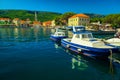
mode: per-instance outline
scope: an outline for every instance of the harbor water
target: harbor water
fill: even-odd
[[[31,28],[33,27],[27,28],[19,28],[8,27],[4,28],[0,28],[0,80],[120,80],[120,53],[113,53],[113,61],[105,61],[93,59],[82,55],[77,55],[77,54],[66,49],[65,49],[59,45],[49,39],[50,37],[51,32],[52,32],[50,28],[45,28],[37,27]],[[112,35],[94,35],[97,39],[97,37],[102,38],[109,38],[113,36],[114,34]]]

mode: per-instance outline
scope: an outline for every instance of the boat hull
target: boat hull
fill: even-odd
[[[110,46],[115,47],[117,48],[116,52],[120,52],[120,39],[118,38],[113,38],[106,40],[106,45]]]
[[[111,46],[116,48],[116,50],[113,50],[113,52],[118,53],[120,52],[120,46],[117,46],[113,44],[110,43],[105,45]]]
[[[50,39],[56,42],[61,42],[61,39],[66,38],[68,37],[64,36],[52,36],[51,34]]]
[[[75,52],[80,53],[86,56],[98,58],[108,58],[108,57],[113,50],[117,50],[115,49],[110,49],[112,50],[108,49],[100,48],[95,48],[84,46],[83,46],[69,42],[70,41],[65,41],[64,38],[61,42],[61,44],[62,46],[71,50]]]

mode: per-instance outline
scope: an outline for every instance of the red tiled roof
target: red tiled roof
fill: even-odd
[[[44,24],[42,25],[46,26],[50,26],[52,22],[53,21],[47,21],[42,23]]]
[[[21,20],[20,23],[23,24],[26,22],[23,20]]]
[[[11,20],[8,18],[0,18],[0,20]]]
[[[19,20],[19,18],[15,18],[12,20]]]
[[[75,14],[77,15],[73,15],[73,16],[69,18],[73,18],[80,17],[88,18],[90,17],[84,14]]]
[[[33,24],[40,24],[40,22],[38,21],[33,21]]]
[[[45,21],[47,22],[42,22],[45,24],[51,24],[52,21]]]

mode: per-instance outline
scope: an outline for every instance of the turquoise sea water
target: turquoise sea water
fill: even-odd
[[[37,28],[0,28],[0,80],[120,80],[120,64],[116,62],[111,63],[108,61],[104,61],[96,60],[86,57],[82,55],[76,55],[75,53],[63,48],[49,39],[51,33],[51,29],[49,28],[39,28],[35,27]],[[113,54],[113,58],[117,60],[120,60],[120,54],[115,54],[117,53]],[[110,37],[112,35],[98,36],[98,35],[95,37],[104,37],[106,36]]]

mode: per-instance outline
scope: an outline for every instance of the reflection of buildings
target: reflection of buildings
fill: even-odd
[[[46,29],[44,26],[43,31],[44,36],[47,36],[51,34],[51,29],[46,27]]]
[[[15,28],[14,30],[14,34],[15,38],[18,38],[19,34],[18,33],[18,28]]]
[[[37,42],[39,38],[39,32],[40,28],[38,27],[34,27],[34,31],[35,39]]]
[[[77,56],[77,58],[76,60],[73,56],[72,61],[72,69],[75,69],[84,70],[89,66],[85,63],[87,62],[81,61],[81,56]],[[78,60],[77,61],[77,59],[78,59]]]

